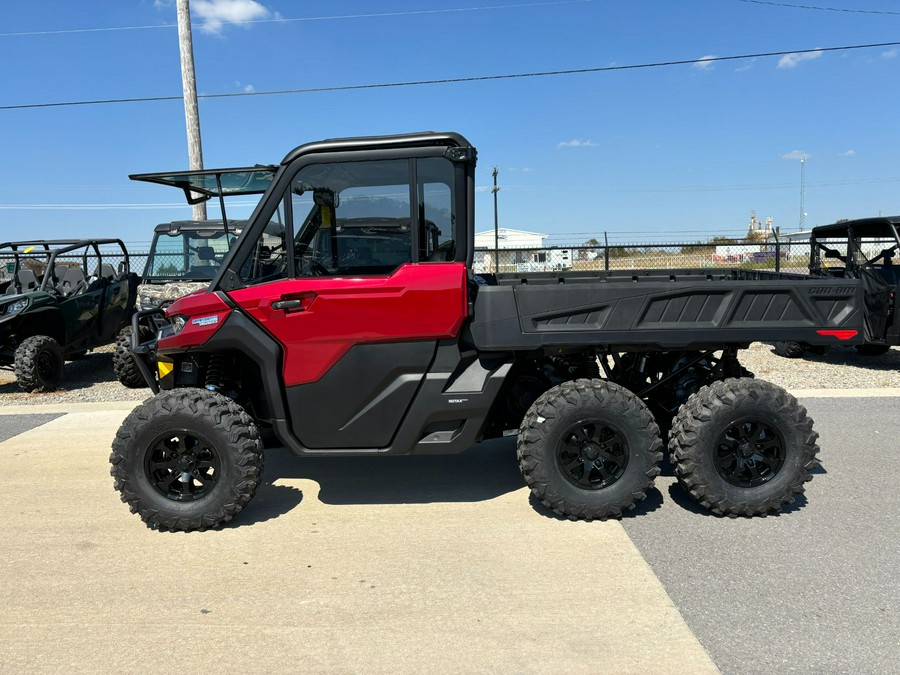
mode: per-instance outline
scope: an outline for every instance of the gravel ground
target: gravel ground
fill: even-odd
[[[56,404],[70,402],[99,402],[141,400],[151,394],[149,388],[129,389],[119,383],[113,371],[112,358],[114,346],[110,345],[95,350],[82,359],[76,361],[66,362],[62,387],[59,391],[45,393],[25,393],[19,389],[12,371],[0,369],[0,406],[31,404]]]
[[[791,390],[799,389],[900,388],[900,348],[892,348],[887,354],[877,357],[860,356],[853,348],[834,347],[824,357],[808,354],[799,359],[787,359],[774,355],[769,345],[756,343],[740,354],[741,363],[758,377]],[[0,406],[27,404],[55,404],[69,402],[87,402],[141,400],[150,394],[149,388],[127,389],[116,380],[112,366],[112,345],[93,352],[83,359],[66,363],[65,376],[62,390],[50,393],[25,393],[19,390],[12,371],[0,370]]]

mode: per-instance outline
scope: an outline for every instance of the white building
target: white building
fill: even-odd
[[[543,241],[548,235],[532,232],[508,228],[499,228],[497,232],[499,248],[503,249],[510,248],[543,248]],[[475,233],[475,249],[485,248],[493,250],[495,247],[495,234],[493,230]]]
[[[544,270],[547,260],[547,253],[543,251],[544,245],[545,234],[508,228],[499,228],[497,232],[497,244],[500,251],[499,271],[495,264],[495,230],[483,231],[475,234],[475,245],[474,264],[476,272],[522,272]]]

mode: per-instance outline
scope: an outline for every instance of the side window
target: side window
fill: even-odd
[[[450,161],[442,158],[420,159],[417,164],[418,194],[420,209],[419,260],[423,262],[443,262],[455,260],[455,223],[454,166]]]
[[[252,252],[242,266],[240,276],[244,282],[252,285],[284,278],[288,276],[286,241],[288,237],[284,215],[284,201],[278,207],[261,235],[256,241]]]
[[[408,160],[381,160],[311,165],[302,169],[292,183],[292,198],[295,268],[297,276],[316,276],[388,274],[399,266],[412,260],[412,249],[409,165]]]

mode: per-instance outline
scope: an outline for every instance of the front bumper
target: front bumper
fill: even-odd
[[[163,309],[159,307],[137,311],[132,317],[132,329],[130,349],[135,363],[142,376],[155,395],[159,393],[164,376],[157,378],[157,373],[163,374],[160,368],[161,359],[157,351],[157,342],[159,334],[168,324],[165,320],[165,315]],[[153,328],[153,339],[140,343],[140,329],[142,321]],[[171,368],[164,374],[171,376]],[[162,359],[168,363],[170,359]]]

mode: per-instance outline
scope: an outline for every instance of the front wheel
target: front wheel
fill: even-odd
[[[62,349],[57,341],[51,337],[43,335],[38,335],[26,338],[16,349],[14,357],[14,370],[19,387],[26,392],[47,392],[56,390],[62,382],[64,370],[64,358]]]
[[[786,391],[768,382],[741,378],[723,380],[702,388],[680,408],[674,420],[669,445],[678,480],[695,499],[715,513],[732,517],[762,515],[780,509],[804,491],[804,484],[811,479],[810,470],[817,466],[817,435],[804,407]]]
[[[116,435],[110,457],[112,475],[122,500],[153,529],[191,531],[217,527],[231,520],[251,499],[260,481],[263,466],[262,445],[256,425],[240,406],[221,394],[199,389],[178,389],[164,392],[145,401],[126,418]]]
[[[523,419],[518,438],[517,453],[521,471],[535,498],[555,512],[574,520],[617,517],[646,497],[646,492],[660,471],[662,448],[658,427],[646,405],[634,394],[620,385],[597,379],[581,379],[563,383],[550,389],[537,399]]]

